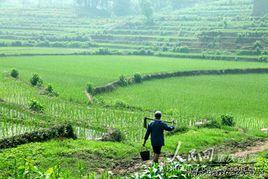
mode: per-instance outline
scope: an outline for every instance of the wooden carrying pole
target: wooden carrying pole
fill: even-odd
[[[148,127],[147,120],[152,121],[156,119],[153,119],[145,117],[144,119],[144,123],[143,124],[144,128],[148,129],[146,128]],[[171,121],[163,121],[163,122],[171,124],[175,124],[175,123],[174,119],[173,121],[169,122]]]

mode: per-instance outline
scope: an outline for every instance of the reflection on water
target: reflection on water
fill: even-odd
[[[35,128],[32,126],[28,126],[21,124],[16,123],[0,122],[0,139],[14,136],[19,135],[24,133],[33,131]]]
[[[76,134],[78,138],[82,138],[90,140],[96,140],[101,138],[104,133],[102,132],[87,128],[77,127],[75,127],[74,130],[75,130],[75,134]]]
[[[0,122],[0,139],[11,137],[18,135],[23,134],[27,132],[32,132],[36,130],[37,128],[38,127],[24,125],[24,124],[15,123],[5,122]],[[100,139],[104,133],[102,132],[87,128],[79,127],[74,127],[74,131],[78,138],[82,138],[90,140],[93,140]]]

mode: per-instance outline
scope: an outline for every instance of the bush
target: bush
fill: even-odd
[[[33,111],[42,113],[44,110],[44,106],[39,103],[39,102],[35,100],[31,100],[29,107],[29,109]]]
[[[204,127],[209,128],[221,128],[221,126],[220,122],[214,119],[210,119],[212,120],[209,120],[209,122],[205,124],[204,123]]]
[[[19,74],[19,73],[16,69],[12,69],[11,74],[10,72],[11,77],[16,78],[18,78]]]
[[[123,75],[122,74],[119,78],[120,84],[120,86],[127,86],[128,85],[128,81],[126,77]]]
[[[52,93],[54,92],[54,90],[52,86],[52,85],[49,84],[47,88],[46,89],[47,92]]]
[[[103,135],[101,140],[104,141],[120,142],[124,140],[125,138],[125,137],[121,131],[117,129],[114,129],[110,128],[107,133]]]
[[[53,88],[51,84],[49,84],[45,90],[46,92],[44,93],[50,96],[58,96],[58,94]]]
[[[136,73],[135,75],[134,73],[134,82],[137,83],[141,83],[142,81],[142,77],[140,73]]]
[[[229,126],[234,126],[235,125],[234,118],[233,116],[229,115],[222,115],[221,118],[222,125]]]
[[[93,85],[90,83],[88,83],[86,87],[87,94],[88,93],[90,94],[93,95],[94,91]]]
[[[42,86],[43,82],[41,78],[40,78],[38,74],[34,74],[32,78],[30,79],[30,83],[34,86]]]

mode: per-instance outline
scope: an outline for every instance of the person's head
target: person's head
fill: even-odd
[[[159,111],[156,111],[155,114],[155,118],[157,119],[161,119],[162,115],[163,114]]]

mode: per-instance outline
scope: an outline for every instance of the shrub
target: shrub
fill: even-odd
[[[127,86],[128,85],[128,81],[126,77],[123,75],[122,74],[119,78],[120,84],[120,86]]]
[[[109,130],[108,128],[108,132],[102,136],[101,140],[104,141],[120,142],[124,140],[125,138],[125,137],[121,131],[117,129],[110,128]]]
[[[42,113],[44,110],[44,106],[39,103],[39,102],[35,100],[31,100],[29,107],[29,109],[33,111]]]
[[[30,79],[30,83],[34,86],[42,86],[43,82],[41,78],[40,78],[38,74],[34,74],[32,78]]]
[[[90,94],[93,95],[94,91],[93,85],[90,83],[88,83],[86,87],[87,94],[88,93]]]
[[[19,73],[16,69],[12,69],[11,74],[10,72],[11,77],[16,78],[18,78],[19,74]]]
[[[221,118],[222,125],[229,126],[234,126],[235,125],[234,118],[233,116],[229,115],[222,115]]]
[[[52,93],[54,92],[54,90],[51,84],[50,83],[46,89],[47,92]]]
[[[204,123],[204,127],[209,128],[221,128],[221,126],[220,122],[215,119],[211,119],[210,121],[209,119],[209,122],[205,124]]]
[[[50,96],[58,96],[58,94],[53,88],[51,84],[49,84],[45,90],[46,92],[44,93]]]
[[[136,73],[135,75],[134,73],[134,82],[137,83],[141,83],[142,81],[142,77],[140,73]]]

